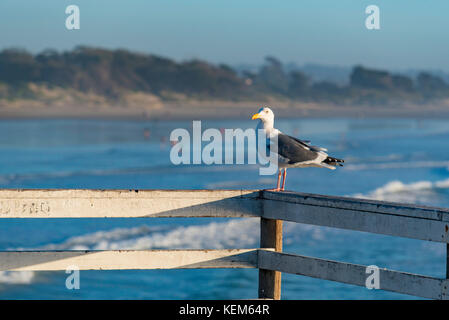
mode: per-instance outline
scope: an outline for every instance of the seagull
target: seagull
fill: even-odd
[[[337,166],[343,166],[344,160],[332,157],[327,154],[327,149],[310,145],[310,141],[301,140],[285,134],[274,127],[274,112],[268,107],[263,107],[257,113],[252,116],[252,120],[259,119],[259,124],[257,125],[257,129],[263,129],[267,137],[267,150],[270,149],[270,140],[277,137],[278,145],[278,172],[277,189],[270,189],[273,191],[284,191],[285,186],[286,172],[287,168],[316,167],[327,168],[333,170],[335,170]],[[284,170],[283,176],[282,187],[280,184],[282,169]]]

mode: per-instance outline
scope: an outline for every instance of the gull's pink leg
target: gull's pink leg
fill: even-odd
[[[276,191],[279,191],[280,190],[280,186],[281,172],[281,168],[278,173],[278,175],[277,186]]]
[[[282,188],[279,190],[284,191],[286,176],[286,168],[284,168],[283,180],[282,184]]]
[[[280,191],[280,184],[281,174],[281,170],[279,170],[278,175],[277,184],[277,188],[275,189],[265,189],[268,191]]]

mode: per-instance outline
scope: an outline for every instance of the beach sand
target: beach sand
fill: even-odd
[[[247,118],[263,106],[271,106],[276,112],[277,117],[284,118],[292,117],[299,118],[374,118],[378,117],[385,118],[405,117],[410,118],[434,118],[449,117],[449,101],[444,101],[438,104],[426,105],[370,106],[338,105],[284,101],[253,101],[235,102],[211,100],[198,101],[187,100],[183,102],[164,102],[158,101],[153,103],[122,106],[118,104],[113,105],[105,104],[73,104],[75,103],[52,105],[46,105],[40,102],[26,101],[10,104],[0,104],[0,119],[29,119],[74,118],[105,119],[139,119],[143,120],[150,119],[170,120],[185,119],[220,119]]]

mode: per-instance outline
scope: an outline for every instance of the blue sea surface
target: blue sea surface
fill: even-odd
[[[170,132],[177,127],[191,130],[192,121],[8,120],[0,122],[0,188],[42,188],[133,189],[254,189],[275,187],[276,176],[261,176],[256,165],[173,165],[170,161]],[[288,169],[286,189],[303,192],[367,198],[391,201],[449,207],[449,121],[435,119],[278,119],[275,126],[282,131],[326,148],[332,156],[345,159],[345,166],[334,171],[318,168]],[[0,250],[17,250],[36,249],[51,250],[116,249],[251,248],[259,245],[259,219],[164,218],[138,219],[0,219]],[[248,299],[257,297],[258,269],[203,269],[203,270],[81,271],[81,289],[67,290],[65,284],[68,275],[64,272],[0,272],[0,299]],[[284,251],[305,255],[439,277],[445,277],[445,244],[292,223],[284,223]],[[282,280],[282,299],[410,299],[415,297],[283,273]],[[210,120],[202,122],[203,128],[252,128],[257,124],[248,120]]]

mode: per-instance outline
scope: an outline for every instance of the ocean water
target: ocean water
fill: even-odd
[[[0,120],[0,188],[201,189],[238,189],[273,188],[276,176],[259,176],[257,166],[239,165],[208,166],[204,165],[176,166],[171,164],[169,134],[175,128],[191,129],[192,121],[109,121],[87,120]],[[345,159],[346,166],[333,171],[318,168],[288,169],[286,188],[294,191],[366,198],[449,207],[449,121],[432,119],[277,119],[276,126],[283,131],[329,149],[331,155]],[[248,248],[257,247],[259,242],[258,219],[253,219],[163,218],[151,219],[0,219],[0,250],[40,249],[55,250],[104,249]],[[81,271],[81,290],[67,290],[65,284],[66,272],[0,272],[0,299],[248,299],[257,297],[258,272],[254,269],[218,269],[212,270],[86,271]],[[284,251],[312,256],[440,277],[445,276],[445,248],[443,244],[291,223],[284,223]],[[284,274],[282,280],[282,299],[409,299],[414,297],[293,275]],[[252,128],[257,124],[248,120],[210,121],[202,122],[203,128]]]

